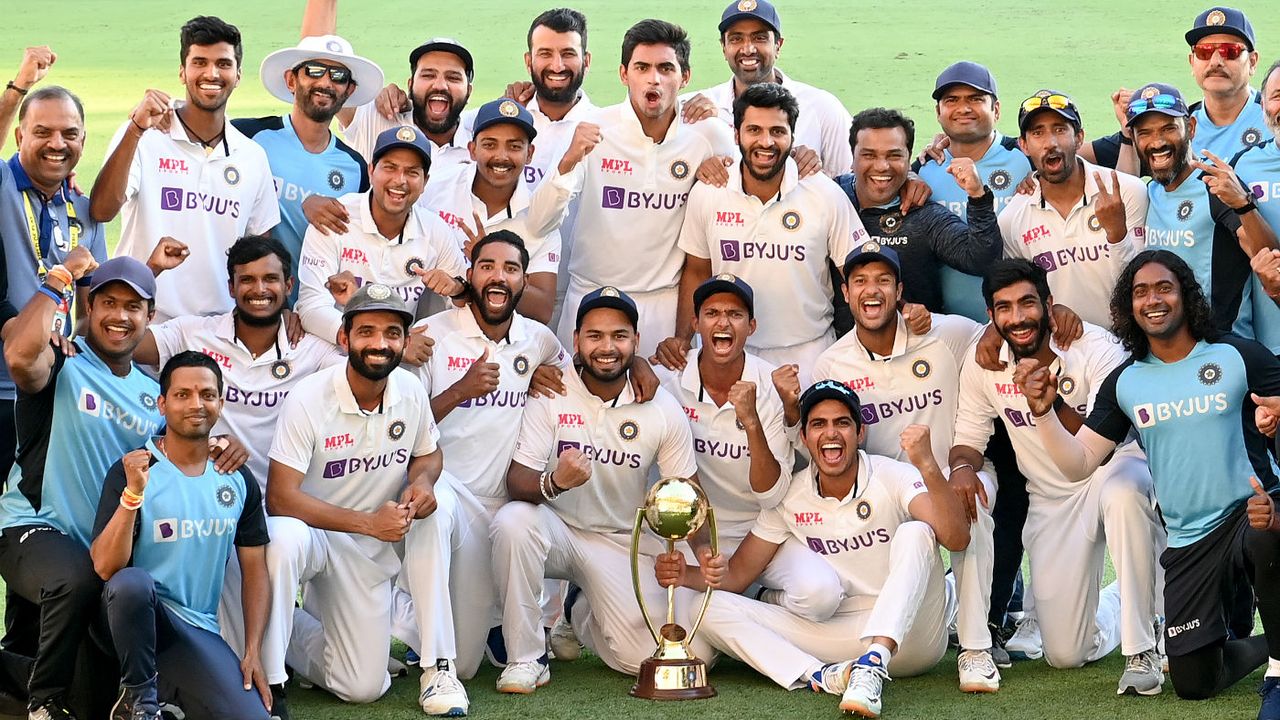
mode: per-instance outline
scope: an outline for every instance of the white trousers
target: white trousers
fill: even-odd
[[[964,551],[950,553],[951,567],[954,574],[958,603],[957,632],[960,648],[970,650],[982,650],[991,648],[991,638],[987,623],[991,597],[991,585],[994,563],[994,521],[992,516],[998,487],[989,467],[977,473],[991,506],[983,507],[981,501],[977,501],[978,518],[971,524],[970,543]]]
[[[946,652],[947,629],[954,604],[949,598],[933,529],[923,522],[911,521],[899,526],[890,544],[891,568],[878,597],[864,596],[845,598],[833,616],[824,621],[809,620],[780,607],[729,593],[715,592],[698,637],[704,637],[713,647],[743,661],[786,689],[802,687],[806,674],[818,666],[862,656],[873,637],[889,637],[898,644],[887,670],[896,678],[917,675],[933,668]],[[688,590],[676,595],[694,596]]]
[[[639,344],[636,351],[638,357],[648,358],[655,353],[657,344],[674,334],[678,295],[678,287],[671,287],[648,292],[626,292],[636,304],[638,313]],[[570,279],[566,292],[561,316],[555,329],[557,335],[565,349],[572,353],[574,348],[573,339],[578,308],[583,297],[598,288],[581,286],[577,281]]]

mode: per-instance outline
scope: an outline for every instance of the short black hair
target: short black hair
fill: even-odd
[[[905,134],[908,156],[913,151],[915,134],[915,122],[898,110],[877,107],[863,110],[853,117],[850,128],[849,141],[851,149],[856,148],[858,132],[865,129],[879,129],[902,128]]]
[[[1034,286],[1041,301],[1046,304],[1051,293],[1047,280],[1047,274],[1044,268],[1028,260],[1019,258],[1002,259],[994,263],[983,278],[981,291],[988,310],[993,309],[993,297],[995,292],[1020,282],[1029,282]]]
[[[629,65],[634,49],[639,45],[653,44],[670,46],[674,51],[682,72],[687,72],[691,69],[689,64],[691,47],[687,32],[677,25],[662,20],[646,19],[637,23],[627,30],[624,36],[622,47],[621,62],[624,67]]]
[[[530,257],[527,247],[522,237],[510,230],[503,229],[486,234],[472,246],[470,257],[472,264],[476,262],[481,250],[488,245],[498,243],[505,243],[518,249],[522,270],[527,271]]]
[[[1110,301],[1110,311],[1113,332],[1130,354],[1139,359],[1146,357],[1150,351],[1150,344],[1147,335],[1138,324],[1133,314],[1132,293],[1136,273],[1145,266],[1152,263],[1161,265],[1168,269],[1177,279],[1183,306],[1185,322],[1192,337],[1197,340],[1210,338],[1219,334],[1213,324],[1210,305],[1201,286],[1187,262],[1171,251],[1155,249],[1140,252],[1122,271],[1118,277]]]
[[[794,134],[799,112],[799,106],[793,94],[780,84],[772,83],[759,83],[749,87],[734,100],[733,106],[734,128],[740,128],[743,117],[748,107],[762,108],[775,108],[783,110],[787,117],[790,128]]]
[[[225,42],[233,46],[237,69],[242,65],[243,49],[240,32],[237,27],[213,16],[198,16],[188,21],[180,30],[180,62],[184,65],[192,45],[207,46]]]
[[[180,368],[189,367],[205,368],[211,370],[215,376],[219,393],[223,391],[223,377],[219,364],[209,356],[197,351],[189,350],[177,353],[166,362],[160,373],[159,380],[161,395],[166,395],[171,383],[171,377],[174,371]]]
[[[82,126],[84,122],[85,116],[82,102],[76,95],[62,86],[51,85],[42,87],[32,91],[23,99],[18,112],[18,122],[21,123],[25,117],[29,105],[33,103],[51,99],[70,100],[77,110]]]
[[[291,277],[293,272],[292,258],[285,246],[276,238],[264,235],[247,235],[235,241],[227,251],[227,268],[228,278],[235,278],[235,267],[253,262],[269,255],[276,255],[280,260],[285,277]]]
[[[556,8],[545,11],[537,16],[530,25],[527,37],[528,50],[532,50],[532,35],[537,27],[544,26],[557,33],[564,33],[575,32],[580,35],[583,53],[587,51],[587,22],[584,14],[574,9],[568,8]]]

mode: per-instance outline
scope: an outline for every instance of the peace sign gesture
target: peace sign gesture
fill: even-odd
[[[1118,172],[1112,170],[1110,191],[1098,172],[1093,172],[1097,194],[1094,199],[1094,212],[1100,224],[1106,232],[1108,243],[1120,243],[1128,235],[1127,214],[1118,179]]]
[[[1202,180],[1206,185],[1211,193],[1226,205],[1234,210],[1244,208],[1252,202],[1252,197],[1249,191],[1243,186],[1231,165],[1206,149],[1200,152],[1210,161],[1212,165],[1196,160],[1191,163],[1193,167],[1203,172]]]
[[[473,217],[476,223],[475,230],[470,229],[465,221],[459,218],[458,225],[459,229],[463,232],[467,239],[464,243],[463,248],[464,254],[469,261],[472,259],[472,251],[475,244],[483,237],[488,234],[485,227],[483,220],[479,214],[473,211]]]

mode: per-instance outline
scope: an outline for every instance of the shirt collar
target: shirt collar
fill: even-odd
[[[214,336],[226,342],[229,346],[238,347],[243,347],[236,335],[235,309],[219,316],[214,331]],[[276,348],[283,352],[291,347],[285,323],[281,321],[277,333]]]
[[[856,327],[849,333],[852,337],[854,343],[866,353],[868,357],[874,360],[888,360],[901,356],[906,352],[909,333],[905,320],[900,310],[896,315],[896,330],[891,355],[875,357],[862,343],[858,336]]]
[[[1082,157],[1077,156],[1077,169],[1084,172],[1085,182],[1083,196],[1079,202],[1081,206],[1088,207],[1093,199],[1099,192],[1093,176],[1095,172],[1102,172],[1106,170],[1090,163]],[[1031,199],[1043,210],[1048,208],[1042,192],[1041,181],[1037,175],[1035,190]],[[1109,170],[1105,176],[1110,177]]]
[[[536,117],[541,116],[547,123],[578,121],[585,119],[594,109],[585,90],[580,89],[578,100],[560,121],[554,121],[541,111],[536,92],[526,106],[527,110]]]
[[[686,365],[679,378],[681,388],[698,398],[703,386],[700,370],[698,363],[699,348],[691,348],[686,356]],[[759,376],[758,367],[758,359],[750,353],[744,351],[745,361],[740,379],[751,379]],[[732,407],[732,403],[726,402],[725,407]],[[699,396],[699,402],[703,400]]]
[[[240,148],[241,142],[248,139],[235,129],[230,121],[224,118],[223,138],[214,146],[215,152],[205,156],[211,159],[219,157],[216,151],[217,147],[222,149],[226,153],[223,157],[228,157],[236,153]],[[170,139],[178,143],[201,149],[200,155],[204,155],[204,146],[200,142],[189,137],[185,128],[175,115],[172,119],[168,132]],[[182,100],[174,100],[174,112],[188,103]]]
[[[360,407],[354,396],[346,374],[346,369],[350,363],[344,363],[334,366],[332,378],[332,387],[338,402],[338,406],[341,412],[352,415],[368,415]],[[394,371],[388,376],[384,391],[381,406],[382,413],[397,404],[401,398],[399,372]]]
[[[480,338],[486,341],[490,341],[488,337],[480,327],[471,308],[467,306],[454,308],[453,312],[458,313],[458,329],[465,337]],[[514,313],[505,339],[508,345],[524,341],[527,336],[526,328],[523,322],[524,318],[517,313]]]
[[[785,160],[782,180],[778,196],[772,199],[767,205],[788,195],[799,184],[798,168],[794,160],[788,156]],[[728,188],[745,196],[748,195],[743,186],[743,176],[745,159],[739,159],[732,167],[729,172]]]
[[[28,174],[23,167],[19,158],[19,153],[15,152],[8,162],[14,179],[15,188],[20,192],[25,192],[32,189],[43,202],[44,194],[34,186]],[[48,202],[56,206],[66,204],[66,195],[70,183],[64,179],[60,192],[56,193]]]
[[[594,407],[617,407],[635,403],[635,397],[632,389],[630,373],[627,373],[627,380],[624,384],[621,392],[615,400],[606,401],[593,394],[586,386],[577,371],[566,374],[566,386],[577,388],[583,399]]]
[[[410,207],[410,211],[400,238],[384,238],[387,242],[400,245],[416,240],[420,235],[421,224],[420,219],[420,212],[433,212],[423,210],[417,201]],[[371,205],[372,189],[359,194],[359,209],[360,227],[362,231],[376,238],[383,238],[372,216]]]
[[[624,130],[637,138],[642,138],[647,142],[654,142],[646,135],[634,108],[631,103],[629,96],[625,96],[619,107],[621,115],[621,123]],[[678,103],[675,109],[675,116],[666,133],[660,143],[664,143],[678,137],[679,129],[683,124]]]
[[[464,164],[464,169],[460,174],[460,179],[463,183],[465,194],[474,209],[478,211],[486,221],[494,219],[489,213],[487,207],[483,201],[475,195],[473,188],[478,172],[478,163],[473,161]],[[526,210],[530,203],[530,192],[525,181],[516,183],[514,191],[508,202],[506,210],[507,217],[502,217],[502,210],[497,217],[498,221],[512,217]],[[463,218],[469,225],[471,218]]]

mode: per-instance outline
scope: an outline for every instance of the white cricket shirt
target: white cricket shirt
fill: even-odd
[[[375,108],[375,102],[370,102],[357,108],[351,123],[341,128],[344,141],[368,161],[371,157],[379,134],[387,130],[406,125],[415,126],[412,111],[400,113],[392,120],[385,119]],[[443,170],[456,163],[470,161],[470,155],[467,145],[471,138],[473,112],[464,112],[451,142],[445,145],[438,145],[428,137],[431,159],[429,174]]]

